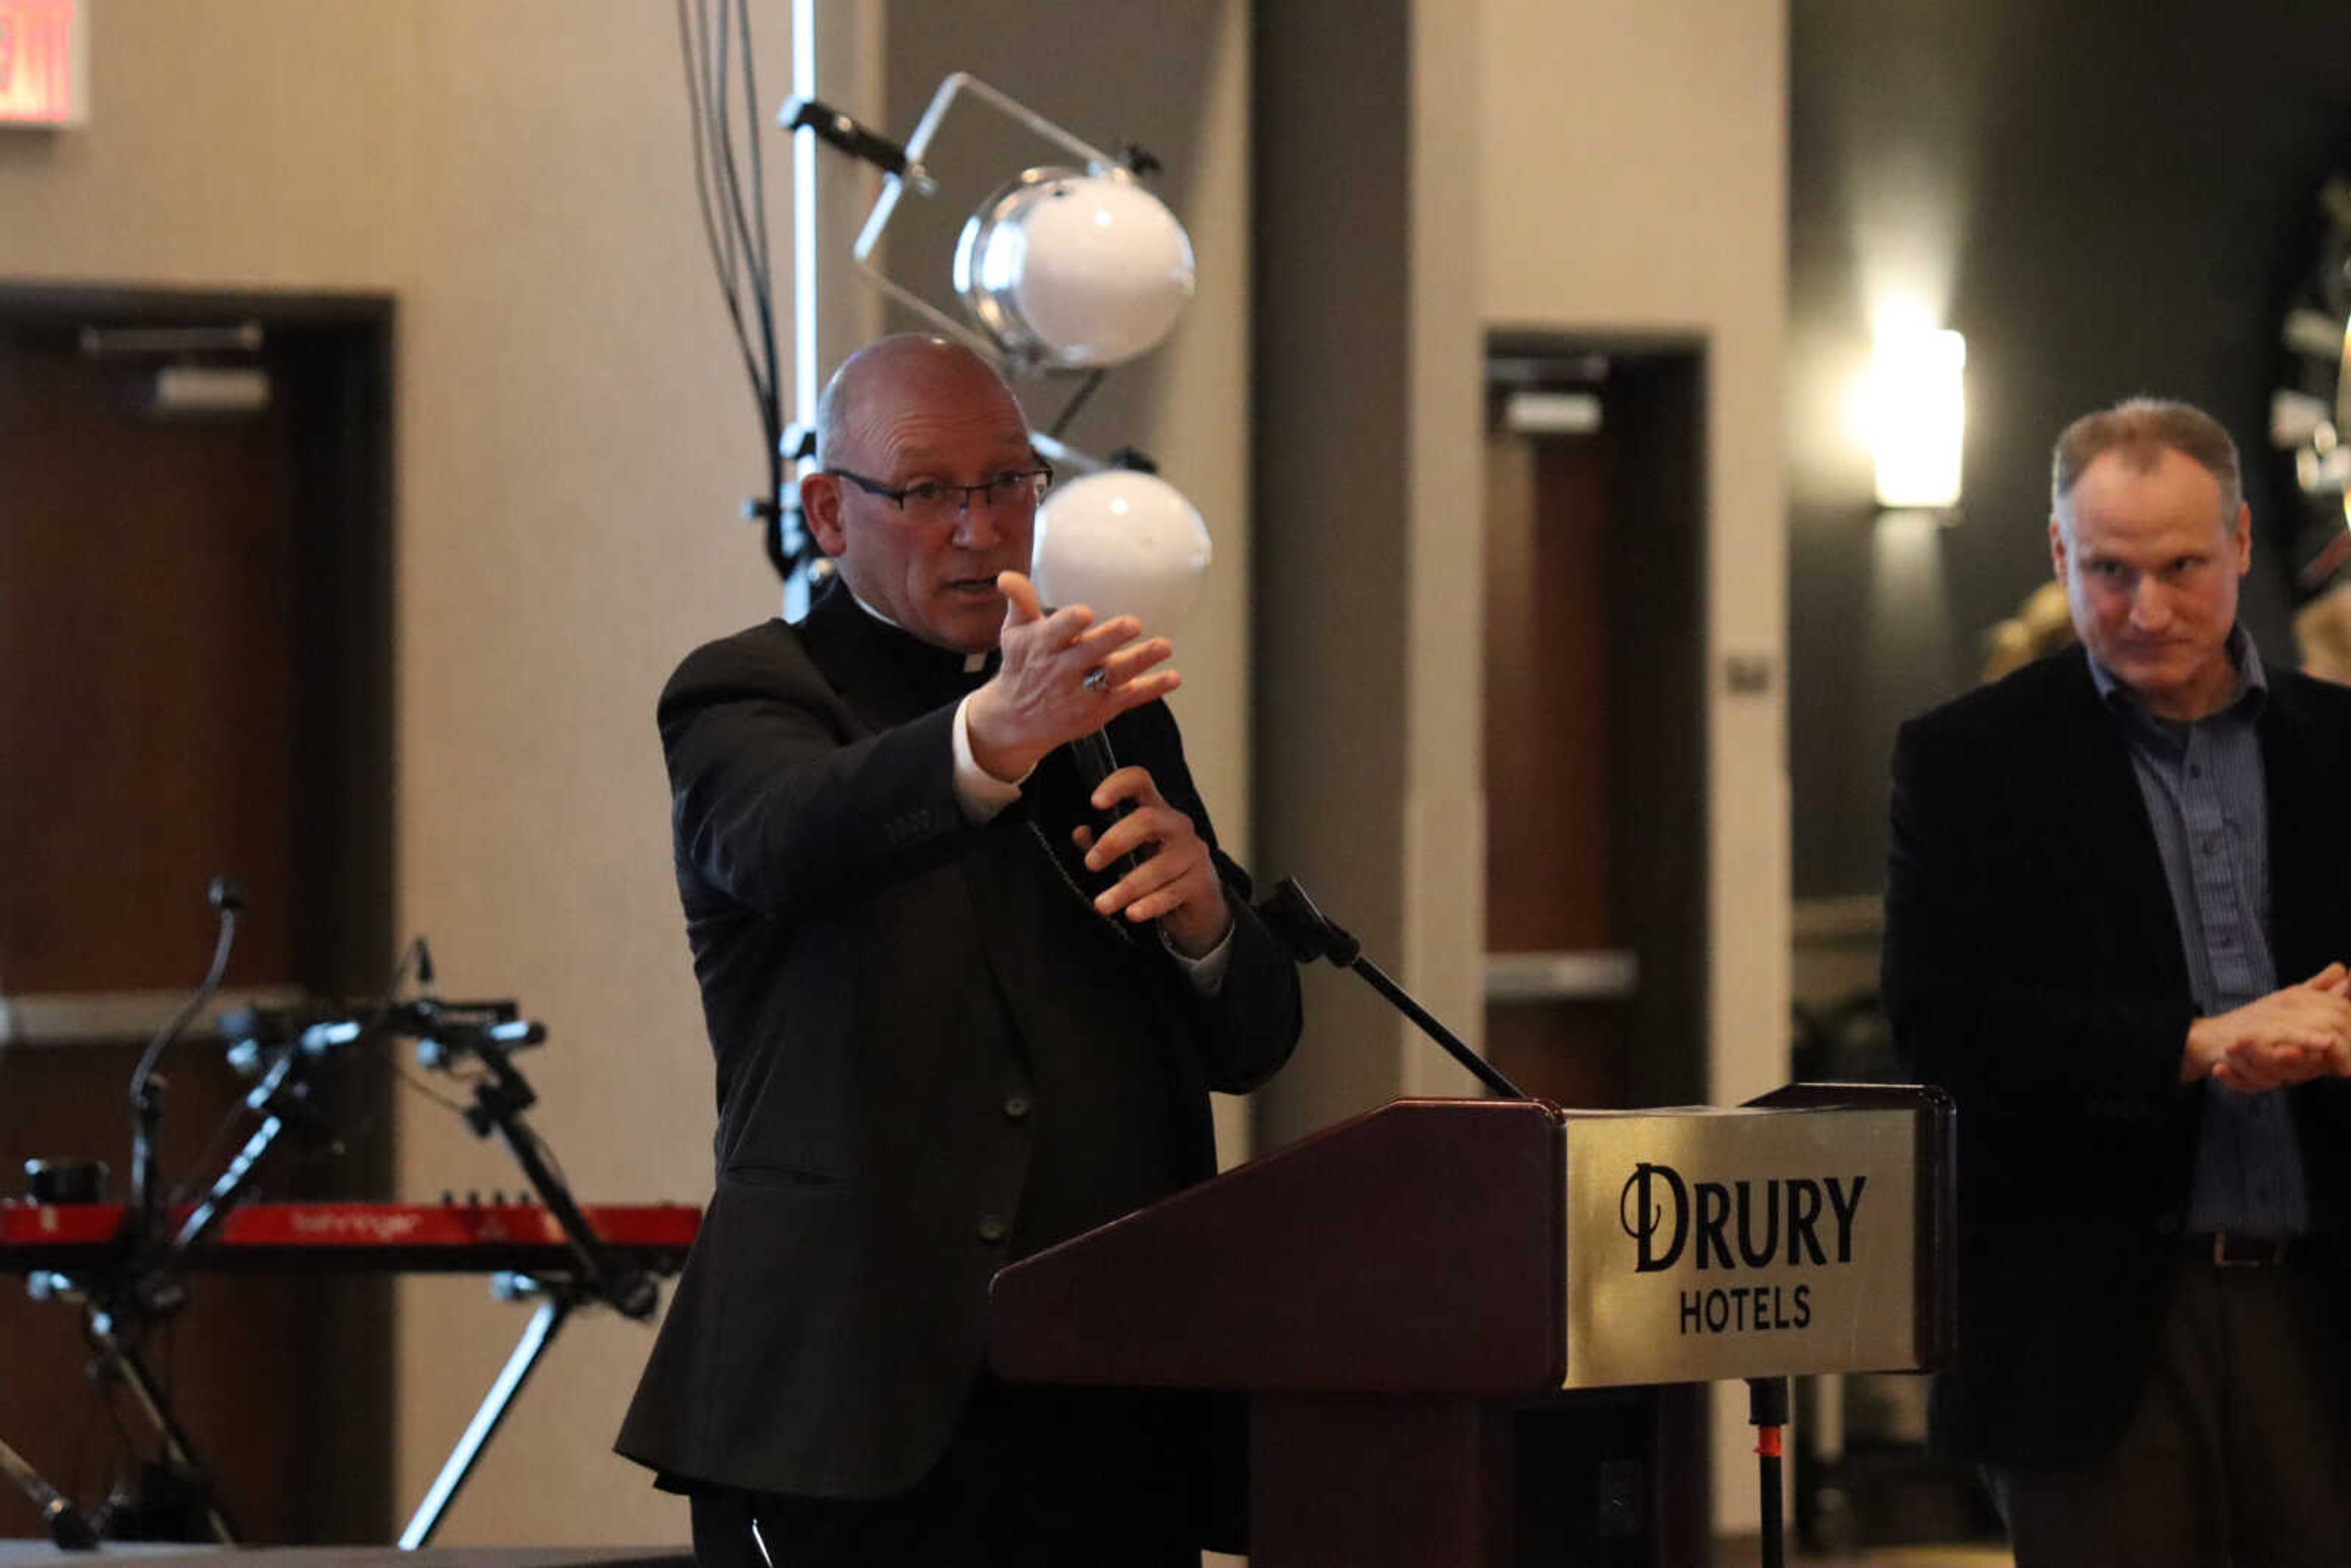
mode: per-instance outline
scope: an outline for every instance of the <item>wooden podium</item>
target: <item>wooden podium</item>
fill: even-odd
[[[1747,1109],[1583,1115],[1529,1101],[1396,1101],[1000,1271],[991,1291],[990,1361],[1017,1381],[1234,1390],[1249,1395],[1252,1568],[1481,1568],[1529,1562],[1696,1563],[1705,1549],[1693,1474],[1665,1461],[1693,1406],[1661,1385],[1828,1370],[1915,1370],[1938,1365],[1949,1353],[1949,1106],[1932,1090],[1806,1086]]]

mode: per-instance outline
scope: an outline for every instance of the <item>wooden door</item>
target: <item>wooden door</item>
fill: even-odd
[[[14,1192],[24,1159],[104,1160],[121,1198],[128,1158],[127,1079],[144,1042],[203,975],[214,938],[205,883],[219,872],[240,875],[250,893],[224,994],[279,1000],[361,993],[389,968],[389,305],[380,300],[241,298],[0,289],[0,1179]],[[193,1277],[190,1306],[147,1336],[191,1432],[248,1540],[360,1539],[388,1533],[389,1297],[380,1283]],[[130,1404],[88,1384],[76,1310],[0,1285],[0,1436],[87,1506],[152,1449]],[[162,1170],[168,1185],[202,1184],[252,1128],[217,1039],[199,1025],[167,1053]],[[325,1091],[347,1152],[279,1150],[259,1170],[275,1196],[375,1195],[388,1167],[382,1074],[350,1065]],[[33,1533],[36,1517],[11,1489],[0,1488],[0,1535]]]
[[[1491,361],[1486,526],[1487,1043],[1489,1056],[1529,1092],[1573,1106],[1609,1107],[1695,1100],[1702,1095],[1705,952],[1703,737],[1699,365],[1694,351],[1520,343],[1498,346]]]

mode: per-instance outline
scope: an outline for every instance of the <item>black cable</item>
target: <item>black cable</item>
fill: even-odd
[[[727,110],[732,78],[727,70],[729,0],[720,0],[716,28],[715,90],[706,100],[722,161],[726,198],[722,210],[740,247],[736,253],[758,325],[747,351],[758,364],[752,380],[762,428],[770,454],[767,464],[773,476],[781,435],[772,300],[771,258],[767,239],[758,105],[747,6],[742,0],[732,0],[739,40],[745,116],[748,127],[747,159],[751,172],[751,196],[747,203]]]
[[[755,230],[758,245],[756,261],[763,292],[771,289],[772,257],[768,248],[770,239],[764,197],[763,159],[760,151],[761,123],[747,0],[735,0],[739,29],[745,90],[745,120],[752,170]]]
[[[702,73],[707,69],[709,24],[705,8],[697,3],[693,13],[695,25],[689,28],[686,0],[678,0],[682,52],[684,56],[696,183],[705,235],[720,292],[756,402],[764,407],[767,393],[741,309],[737,282],[737,262],[733,247],[734,225],[721,221],[723,194],[710,142],[713,131],[708,86]]]
[[[441,1105],[462,1115],[467,1108],[464,1102],[442,1093],[408,1071],[396,1060],[386,1062],[389,1069],[399,1082]]]
[[[697,72],[700,51],[689,21],[688,0],[676,0],[675,10],[688,101],[688,114],[697,200],[706,243],[716,267],[723,254],[716,215],[716,195],[711,187],[705,139],[705,128],[700,79]],[[732,300],[723,272],[719,281],[731,309]]]
[[[1057,440],[1061,438],[1075,417],[1104,380],[1107,371],[1096,370],[1085,377],[1046,433]]]
[[[754,277],[759,305],[762,342],[768,371],[763,410],[768,483],[763,544],[779,576],[789,577],[793,567],[782,545],[787,468],[783,454],[784,424],[781,403],[781,368],[774,317],[771,237],[765,202],[764,161],[760,143],[759,103],[749,22],[748,0],[736,0],[741,35],[747,133],[750,154],[758,254]]]
[[[189,1201],[193,1189],[209,1184],[209,1178],[202,1178],[196,1173],[211,1169],[225,1145],[233,1138],[246,1109],[244,1101],[240,1098],[233,1102],[215,1124],[197,1159],[192,1163],[188,1173],[171,1187],[163,1205],[167,1213]]]
[[[767,494],[749,510],[761,518],[763,549],[779,576],[789,577],[796,563],[783,547],[785,481],[779,354],[775,326],[770,240],[766,210],[756,68],[747,0],[719,0],[715,17],[706,0],[677,0],[675,11],[685,78],[698,208],[720,291],[751,391],[763,446]],[[743,162],[734,143],[729,59],[737,39],[751,192],[745,200]]]
[[[780,369],[774,319],[771,240],[765,201],[764,169],[755,59],[747,0],[734,0],[740,37],[746,129],[751,174],[750,277],[758,309],[761,348],[767,369],[764,413],[769,444],[769,466],[772,474],[780,467]]]
[[[222,984],[237,923],[237,911],[233,908],[222,910],[214,953],[205,975],[195,992],[152,1040],[136,1066],[131,1079],[133,1101],[156,1067],[162,1053],[216,992]]]

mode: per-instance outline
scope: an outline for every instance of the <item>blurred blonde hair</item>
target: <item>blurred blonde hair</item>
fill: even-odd
[[[1985,655],[1980,680],[1986,683],[1996,681],[2036,660],[2071,645],[2075,638],[2064,584],[2053,580],[2040,584],[2020,605],[2015,615],[1992,626],[1984,635]]]
[[[2351,685],[2351,580],[2346,580],[2303,608],[2294,617],[2293,627],[2306,673],[2334,682]]]

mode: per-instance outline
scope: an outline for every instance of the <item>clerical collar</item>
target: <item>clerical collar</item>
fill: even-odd
[[[843,580],[841,587],[848,592],[858,608],[870,617],[918,642],[923,640],[865,601]],[[985,669],[988,654],[986,651],[961,653],[963,674],[977,674]],[[953,653],[955,650],[942,648],[941,653]]]

